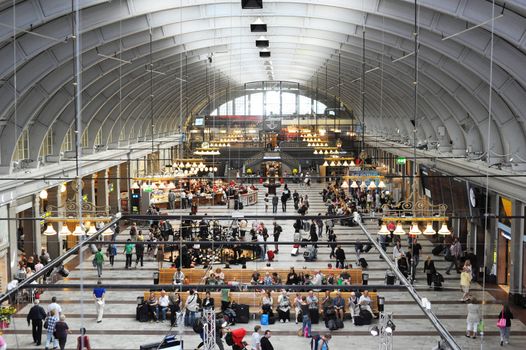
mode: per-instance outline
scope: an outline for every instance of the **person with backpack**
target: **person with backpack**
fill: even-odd
[[[313,336],[311,340],[311,350],[329,350],[328,342],[332,337],[330,333],[325,334]]]
[[[107,254],[109,258],[109,262],[111,267],[113,267],[114,263],[115,256],[117,255],[117,247],[115,243],[111,243],[110,245],[109,243],[107,250]]]
[[[94,257],[93,262],[93,263],[97,270],[98,276],[100,278],[102,274],[102,270],[104,261],[104,254],[102,253],[102,249],[99,247],[97,252]]]

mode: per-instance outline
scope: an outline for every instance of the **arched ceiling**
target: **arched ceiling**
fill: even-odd
[[[341,56],[341,99],[355,110],[355,115],[362,119],[360,81],[362,66],[362,32],[365,27],[366,70],[382,67],[367,74],[365,120],[370,133],[386,136],[412,137],[414,61],[412,56],[392,62],[414,50],[414,1],[394,0],[265,0],[263,10],[241,10],[240,0],[77,0],[81,9],[82,121],[93,147],[95,135],[100,131],[103,144],[115,143],[119,139],[132,140],[149,135],[151,119],[150,96],[152,87],[154,98],[153,115],[156,135],[176,132],[193,110],[203,107],[208,95],[222,94],[229,87],[269,78],[254,42],[261,33],[250,33],[250,24],[260,17],[267,25],[274,79],[299,82],[305,87],[319,88],[331,96],[338,93],[338,57]],[[526,4],[521,0],[507,1],[503,10],[499,0],[493,14],[491,0],[418,0],[419,35],[417,135],[419,142],[437,141],[447,150],[462,153],[468,148],[482,152],[489,145],[494,155],[507,154],[526,158],[525,114],[526,108],[526,72],[524,68],[526,45]],[[14,9],[11,0],[0,1],[0,167],[9,168],[18,136],[26,127],[30,133],[29,158],[36,160],[46,133],[52,126],[55,155],[59,152],[66,133],[74,123],[72,11],[71,1],[29,0],[17,1]],[[491,119],[489,124],[490,59],[493,51]],[[447,40],[442,38],[486,21],[484,25]],[[491,17],[504,15],[494,21],[494,44],[491,50]],[[151,58],[154,70],[164,74],[150,73],[146,70]],[[13,17],[16,25],[16,39],[13,43]],[[127,63],[105,57],[115,55]]]

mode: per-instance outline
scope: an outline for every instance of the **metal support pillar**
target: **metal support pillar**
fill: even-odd
[[[203,349],[206,350],[214,350],[216,342],[216,315],[213,309],[204,308],[203,311],[203,315],[204,335],[203,340],[204,344]]]

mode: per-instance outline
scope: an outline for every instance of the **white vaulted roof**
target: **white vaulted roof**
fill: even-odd
[[[150,59],[150,27],[152,32],[152,57],[154,69],[165,74],[153,74],[155,132],[175,133],[192,111],[203,106],[208,94],[222,94],[227,87],[269,78],[254,42],[262,33],[250,33],[250,24],[260,17],[267,25],[275,80],[293,81],[335,95],[338,82],[338,56],[341,55],[341,99],[362,119],[360,79],[362,68],[362,34],[365,23],[366,70],[381,66],[366,75],[366,103],[365,120],[370,133],[384,135],[400,134],[402,138],[412,136],[414,63],[412,56],[393,62],[414,50],[414,1],[392,0],[265,0],[263,10],[241,10],[240,0],[78,0],[81,10],[82,121],[90,136],[90,147],[100,129],[103,145],[118,140],[122,132],[129,141],[148,135],[150,120],[150,74],[145,68]],[[417,127],[419,141],[450,143],[453,150],[462,151],[469,147],[481,152],[489,145],[494,155],[515,154],[526,160],[525,114],[526,108],[526,58],[526,3],[521,0],[497,1],[494,11],[490,0],[418,0],[419,49],[418,54],[419,73]],[[30,0],[13,2],[0,0],[0,165],[9,168],[20,132],[26,128],[30,135],[30,158],[36,159],[45,136],[52,125],[54,150],[57,155],[66,133],[74,122],[72,12],[70,0]],[[489,124],[490,59],[493,52],[491,119]],[[484,22],[481,26],[447,40],[443,38]],[[494,21],[493,51],[491,45],[491,19],[503,14]],[[106,58],[115,55],[130,64]],[[15,18],[16,44],[12,41]],[[210,64],[207,59],[211,54],[214,61]],[[326,66],[329,75],[325,86]]]

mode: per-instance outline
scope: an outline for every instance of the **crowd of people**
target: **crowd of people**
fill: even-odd
[[[40,305],[40,299],[33,300],[33,305],[28,313],[26,318],[28,326],[32,326],[32,331],[33,343],[38,346],[42,344],[42,334],[44,331],[46,335],[45,342],[45,349],[57,349],[64,350],[68,339],[68,335],[72,333],[66,321],[66,317],[56,297],[52,297],[51,302],[46,308]],[[80,335],[77,339],[76,350],[91,350],[90,340],[87,334],[86,328],[80,328]]]
[[[374,317],[368,291],[352,291],[348,300],[344,300],[339,290],[333,298],[328,290],[320,301],[310,286],[329,285],[350,285],[354,283],[346,269],[353,267],[348,256],[338,241],[334,228],[336,224],[353,226],[360,221],[360,213],[380,209],[384,204],[392,205],[392,199],[387,191],[344,190],[337,181],[327,185],[320,194],[327,210],[310,221],[299,217],[293,224],[294,233],[293,238],[299,245],[317,247],[324,236],[331,250],[329,257],[335,262],[328,265],[329,271],[326,275],[316,269],[312,275],[291,267],[285,281],[278,273],[270,271],[263,273],[254,270],[250,284],[263,286],[301,285],[306,287],[301,291],[280,290],[275,301],[270,290],[261,291],[261,313],[285,323],[292,321],[302,324],[302,336],[312,337],[312,322],[321,317],[327,328],[332,329],[332,324],[343,320],[347,312],[355,325],[369,324]],[[120,248],[125,257],[125,269],[143,267],[145,257],[156,260],[160,270],[166,260],[166,254],[171,252],[171,265],[174,269],[174,285],[185,284],[185,277],[181,268],[212,265],[202,257],[215,253],[206,245],[195,246],[192,241],[236,240],[258,242],[254,247],[254,256],[264,261],[272,262],[279,253],[279,241],[284,229],[275,220],[269,228],[259,220],[234,219],[226,226],[205,217],[200,220],[184,220],[176,231],[167,220],[155,220],[160,211],[152,205],[149,212],[152,217],[147,228],[141,230],[135,222],[130,226],[130,237],[124,247],[111,243],[104,249],[98,248],[93,257],[93,265],[101,278],[106,258],[113,267]],[[187,327],[194,327],[202,310],[216,307],[216,303],[208,290],[202,300],[197,292],[191,290],[184,302],[179,292],[163,292],[157,294],[152,291],[144,302],[149,322],[168,322],[173,327],[181,324]],[[464,252],[458,238],[446,238],[438,254],[450,263],[444,274],[450,274],[453,269],[460,275],[461,300],[467,303],[467,324],[466,337],[475,338],[480,326],[480,305],[470,291],[470,284],[478,279],[478,260],[472,249]],[[46,335],[45,347],[64,349],[70,330],[61,307],[55,297],[47,308],[42,307],[37,296],[27,317],[28,325],[32,324],[33,342],[40,346],[43,330]],[[399,236],[378,235],[378,243],[384,251],[392,244],[392,257],[398,270],[413,283],[416,279],[416,272],[419,267],[422,247],[417,237],[408,236],[407,247]],[[222,338],[235,349],[240,350],[248,346],[242,341],[247,332],[242,328],[233,329],[228,315],[232,300],[226,295],[221,297],[221,314],[216,329],[218,347],[223,350]],[[310,208],[308,194],[301,194],[285,185],[281,193],[264,197],[265,209],[277,213],[280,207],[282,212],[287,212],[289,200],[293,202],[294,210],[304,216]],[[45,250],[38,256],[21,256],[16,276],[19,282],[39,271],[51,260]],[[271,331],[255,326],[250,345],[257,350],[272,350]],[[504,306],[498,316],[501,345],[508,344],[512,313],[508,306]],[[208,268],[202,280],[207,285],[221,285],[227,283],[222,268]],[[422,268],[430,288],[436,283],[437,269],[432,256],[427,256]],[[105,288],[94,288],[93,294],[98,322],[102,322],[105,302]],[[242,263],[248,261],[248,256],[242,257],[242,248],[233,246],[233,258],[226,263]],[[81,329],[77,349],[92,349],[85,329]],[[183,238],[189,242],[169,250],[164,245],[155,243]],[[362,253],[369,249],[358,241],[355,245],[356,262],[358,265]],[[185,208],[193,206],[192,197],[195,189],[184,191]],[[328,333],[319,338],[326,348],[330,337]],[[325,216],[342,216],[342,219],[325,218]],[[310,186],[310,178],[305,178],[304,185]],[[231,344],[226,340],[228,333],[233,340]],[[205,185],[197,191],[209,191]],[[395,229],[394,224],[387,227],[391,232]],[[195,331],[203,338],[203,331]]]

